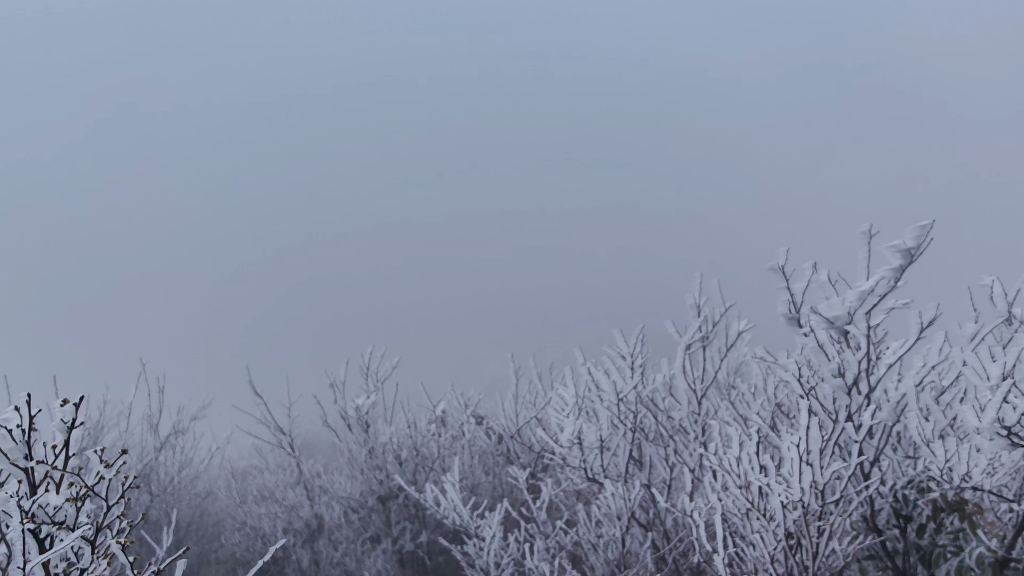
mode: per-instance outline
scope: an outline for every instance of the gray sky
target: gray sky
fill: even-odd
[[[815,258],[846,270],[856,264],[856,228],[872,220],[889,240],[920,220],[938,218],[937,243],[912,280],[912,294],[960,314],[965,285],[993,272],[1012,282],[1024,271],[1024,33],[1024,8],[1014,1],[703,2],[515,1],[59,1],[0,3],[0,366],[16,389],[46,387],[55,372],[68,392],[131,385],[140,355],[168,376],[177,396],[213,393],[226,400],[243,392],[247,363],[263,386],[276,391],[288,375],[298,390],[321,390],[324,374],[375,341],[404,356],[403,383],[474,388],[503,382],[508,352],[562,362],[575,345],[596,351],[613,329],[645,323],[660,336],[663,320],[685,318],[685,297],[697,270],[718,278],[758,327],[761,342],[789,342],[775,312],[774,281],[764,268],[782,246],[792,246],[797,261]]]

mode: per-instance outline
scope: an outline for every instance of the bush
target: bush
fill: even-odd
[[[400,397],[394,375],[399,363],[372,349],[361,357],[356,384],[348,382],[347,368],[327,382],[328,396],[314,399],[330,449],[315,451],[299,418],[299,402],[289,394],[279,410],[249,378],[253,406],[247,451],[224,455],[213,438],[197,432],[205,405],[168,410],[161,379],[151,385],[144,366],[134,396],[125,406],[104,400],[83,424],[83,399],[52,406],[53,440],[40,440],[39,410],[28,395],[0,418],[1,574],[159,574],[186,553],[168,551],[196,542],[200,574],[243,574],[246,560],[271,549],[258,566],[278,574],[530,576],[887,574],[897,576],[1019,573],[1024,563],[1018,550],[1024,530],[1024,393],[1015,374],[1024,353],[1024,316],[1018,303],[1021,285],[1009,290],[995,277],[971,294],[973,318],[951,334],[939,330],[939,307],[916,308],[903,295],[909,272],[931,247],[933,224],[926,221],[884,248],[889,262],[879,266],[873,228],[863,229],[862,268],[854,282],[811,263],[797,271],[784,253],[771,268],[781,283],[781,318],[793,330],[795,345],[780,354],[749,346],[750,326],[723,295],[697,280],[686,329],[667,325],[678,346],[673,360],[651,361],[642,327],[628,336],[620,331],[602,357],[591,359],[578,352],[576,366],[546,373],[511,359],[511,387],[495,406],[454,390],[418,408]],[[174,523],[185,524],[191,543],[175,540]],[[906,330],[894,323],[903,314],[911,320]],[[150,548],[154,558],[144,565],[138,558]],[[159,543],[147,535],[167,526]],[[291,544],[270,558],[286,538]]]

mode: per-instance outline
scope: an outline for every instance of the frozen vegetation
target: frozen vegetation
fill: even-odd
[[[402,401],[393,375],[399,363],[372,349],[352,368],[334,377],[316,400],[318,425],[333,441],[329,450],[312,449],[294,399],[265,393],[249,380],[253,405],[245,434],[231,440],[231,449],[199,430],[206,406],[166,406],[163,383],[142,373],[131,401],[84,397],[45,405],[25,395],[0,417],[0,574],[50,574],[335,575],[613,576],[636,575],[1021,574],[1024,525],[1024,390],[1015,379],[1024,344],[1020,286],[1009,290],[994,277],[972,290],[973,315],[943,333],[937,306],[916,306],[907,296],[913,268],[931,245],[933,224],[912,227],[902,239],[879,247],[874,229],[864,228],[858,278],[845,278],[813,263],[794,267],[785,252],[772,269],[780,284],[781,314],[796,340],[783,352],[751,347],[750,327],[713,284],[696,283],[686,325],[667,325],[679,345],[674,359],[649,359],[643,330],[617,334],[605,354],[555,372],[510,359],[510,383],[499,404],[487,405],[476,396],[451,392],[423,409]]]

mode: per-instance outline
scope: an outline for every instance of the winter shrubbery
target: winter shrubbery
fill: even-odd
[[[38,409],[28,397],[0,418],[1,574],[157,574],[184,556],[170,551],[191,545],[189,574],[245,574],[255,558],[286,543],[261,569],[272,575],[619,575],[1012,574],[1024,569],[1019,546],[1024,530],[1024,392],[1015,379],[1024,344],[1024,318],[1014,290],[991,277],[972,295],[973,317],[948,332],[940,331],[938,307],[916,307],[903,295],[909,273],[931,245],[932,223],[923,223],[879,250],[874,229],[864,229],[862,263],[855,279],[809,264],[797,270],[784,255],[772,269],[780,281],[782,318],[796,336],[792,348],[773,352],[749,346],[750,327],[720,292],[699,281],[689,302],[691,319],[686,327],[667,326],[678,345],[674,359],[650,360],[643,331],[617,334],[605,354],[557,372],[511,361],[511,384],[500,402],[485,404],[479,397],[452,392],[419,408],[403,400],[393,379],[398,363],[370,349],[352,379],[345,368],[315,400],[320,426],[300,427],[298,401],[289,395],[280,407],[250,380],[249,445],[225,452],[196,428],[205,406],[170,410],[163,401],[163,384],[144,375],[127,405],[99,401],[86,418],[82,399],[53,407],[53,438],[41,441]],[[177,525],[157,542],[147,535]]]
[[[159,544],[140,528],[143,518],[131,514],[132,495],[140,488],[129,461],[128,448],[82,447],[84,396],[74,401],[64,399],[48,406],[48,426],[43,417],[44,410],[34,403],[31,394],[25,394],[19,403],[11,405],[0,417],[0,575],[97,575],[158,576],[173,571],[176,576],[181,576],[186,567],[186,546],[170,554],[176,514],[172,512],[169,525],[164,527]],[[130,550],[137,533],[152,546],[150,560],[144,562]],[[282,545],[283,541],[270,550],[267,557]]]
[[[920,224],[884,249],[889,262],[877,266],[874,230],[864,229],[861,278],[851,280],[809,264],[800,272],[790,267],[786,253],[773,269],[781,281],[783,318],[796,334],[796,347],[778,355],[746,347],[747,325],[722,298],[706,298],[699,284],[692,302],[690,327],[684,332],[669,326],[679,345],[674,362],[649,363],[641,331],[628,338],[621,334],[600,360],[579,359],[578,365],[544,384],[533,378],[529,393],[514,395],[498,426],[509,445],[508,493],[500,500],[482,500],[465,482],[465,463],[422,489],[408,488],[426,508],[460,534],[445,542],[468,574],[859,574],[998,574],[1021,569],[1017,549],[1024,527],[1021,503],[1024,396],[1014,377],[1024,343],[1024,318],[1016,304],[1020,288],[1007,292],[1000,281],[990,278],[973,298],[976,316],[955,335],[937,331],[938,308],[916,309],[900,295],[909,271],[930,246],[932,223]],[[895,324],[896,314],[910,317],[907,328]]]

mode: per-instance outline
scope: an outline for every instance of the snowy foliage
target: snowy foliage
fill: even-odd
[[[972,318],[945,332],[937,306],[916,306],[905,292],[913,269],[932,245],[932,221],[913,226],[903,238],[878,248],[874,228],[863,228],[859,271],[850,279],[813,263],[794,268],[786,251],[770,268],[780,284],[780,319],[793,331],[793,345],[779,352],[751,346],[751,327],[715,285],[697,279],[685,327],[667,326],[677,345],[673,359],[651,360],[644,330],[614,334],[614,341],[598,359],[578,352],[575,366],[544,371],[511,358],[510,388],[496,404],[453,391],[418,406],[398,393],[397,361],[372,348],[363,355],[351,382],[347,365],[327,382],[327,395],[314,397],[319,422],[309,427],[289,389],[280,407],[250,380],[249,445],[221,460],[217,442],[196,432],[205,407],[168,409],[161,380],[152,386],[144,370],[129,403],[103,402],[83,430],[82,400],[52,406],[52,441],[42,442],[38,414],[29,396],[0,416],[1,574],[159,574],[182,556],[168,551],[193,541],[210,574],[252,574],[250,559],[267,554],[254,568],[287,575],[641,576],[879,574],[905,576],[1020,573],[1024,566],[1024,388],[1016,378],[1024,350],[1023,284],[1009,289],[995,277],[969,292]],[[137,557],[146,546],[129,538],[136,531],[155,554],[146,566]],[[128,452],[88,448],[103,444],[129,448]],[[315,431],[330,444],[317,449]],[[175,539],[175,522],[189,526]]]
[[[785,252],[772,269],[781,282],[783,321],[795,331],[796,347],[780,355],[747,347],[748,326],[723,299],[709,300],[698,283],[688,331],[670,330],[680,344],[674,362],[649,363],[642,330],[628,338],[617,332],[615,345],[598,361],[584,358],[545,387],[535,382],[526,407],[505,411],[502,431],[517,447],[518,462],[508,469],[514,490],[492,506],[468,497],[457,467],[440,482],[413,491],[422,504],[462,535],[448,544],[468,574],[721,574],[994,574],[1021,568],[1018,546],[1024,526],[1021,509],[1024,396],[1014,374],[1022,353],[1020,287],[1008,292],[997,279],[986,279],[984,304],[974,305],[975,319],[954,337],[937,330],[938,307],[915,308],[901,295],[909,271],[931,246],[932,222],[913,226],[904,238],[882,247],[889,262],[877,267],[874,229],[864,228],[861,280],[850,280],[810,263],[797,273]],[[903,332],[893,322],[899,314],[910,318]],[[525,421],[508,415],[533,411]]]
[[[190,546],[190,557],[202,559],[189,570],[190,574],[204,574],[220,550],[220,532],[225,527],[221,519],[223,513],[216,507],[218,459],[223,453],[223,441],[204,433],[199,426],[210,406],[210,400],[200,404],[170,406],[166,397],[167,377],[151,379],[145,362],[141,362],[138,377],[123,401],[107,390],[103,396],[90,403],[82,436],[87,445],[119,446],[128,449],[131,456],[129,469],[136,477],[136,486],[129,512],[142,518],[137,529],[141,537],[128,549],[148,552],[152,548],[150,534],[159,534],[173,522],[177,529],[171,535],[173,541],[169,546]]]
[[[159,543],[143,533],[153,549],[151,559],[145,562],[128,550],[141,519],[129,513],[132,495],[138,488],[126,447],[112,451],[104,447],[82,447],[85,396],[74,401],[64,398],[49,407],[49,426],[44,426],[43,409],[34,404],[31,394],[24,394],[19,403],[9,406],[0,417],[0,575],[156,576],[174,571],[175,576],[181,576],[185,569],[187,546],[170,554],[176,513],[171,513],[171,523],[164,527]]]

